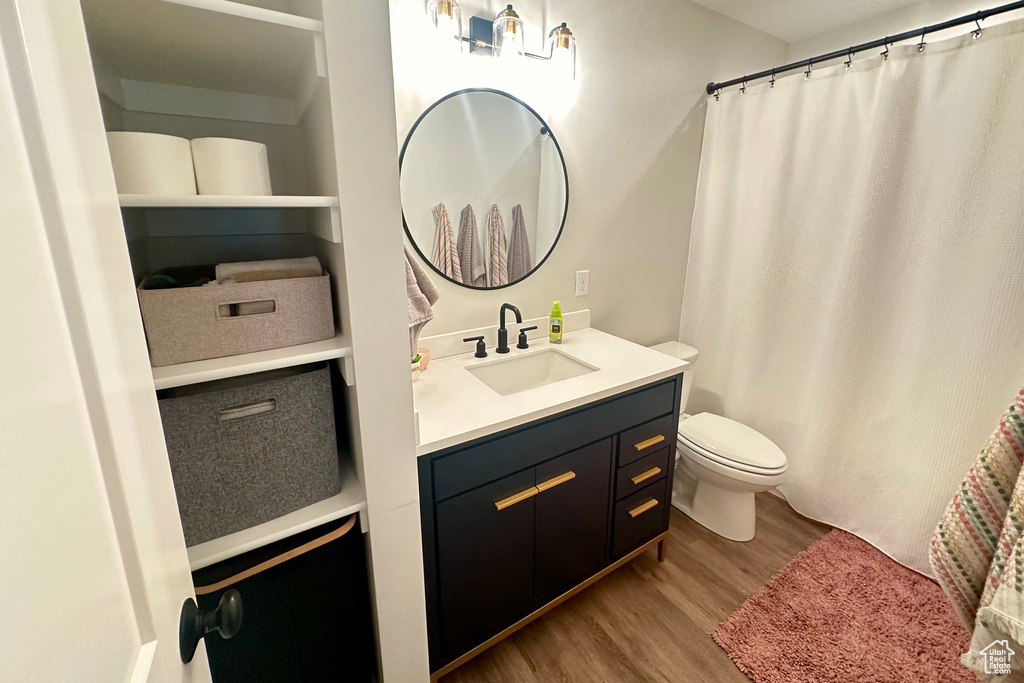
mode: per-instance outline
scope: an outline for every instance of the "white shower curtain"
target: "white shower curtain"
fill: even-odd
[[[679,338],[700,350],[688,412],[711,411],[744,422],[771,438],[789,457],[788,481],[780,488],[797,511],[855,533],[911,568],[928,574],[927,542],[944,508],[1000,416],[1024,381],[1024,22],[1015,22],[944,42],[893,48],[887,61],[877,56],[815,72],[808,81],[799,75],[709,99]]]

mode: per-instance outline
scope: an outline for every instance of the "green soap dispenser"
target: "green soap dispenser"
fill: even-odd
[[[563,335],[563,319],[560,307],[560,301],[554,301],[550,316],[549,335],[549,341],[553,344],[561,344]]]

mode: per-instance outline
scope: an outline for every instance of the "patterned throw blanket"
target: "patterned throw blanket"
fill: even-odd
[[[1024,679],[1024,539],[1024,479],[1020,476],[1024,457],[1024,393],[1023,389],[1001,421],[950,504],[932,539],[930,551],[930,564],[942,589],[972,634],[970,649],[962,658],[963,663],[974,671],[981,680],[1015,681]]]

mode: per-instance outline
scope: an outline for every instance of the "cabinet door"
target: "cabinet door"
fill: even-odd
[[[611,493],[612,441],[607,439],[537,465],[536,528],[535,600],[538,604],[548,601],[571,587],[600,567],[605,562],[607,553],[608,523]]]
[[[530,468],[437,504],[437,537],[442,644],[444,659],[459,654],[477,645],[533,607],[535,503],[537,493],[534,469]]]

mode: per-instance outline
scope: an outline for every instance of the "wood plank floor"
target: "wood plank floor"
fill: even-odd
[[[800,551],[829,531],[829,527],[799,516],[779,497],[765,493],[757,496],[757,536],[747,544],[728,541],[703,528],[673,508],[667,561],[658,564],[655,549],[647,552],[442,679],[443,683],[625,683],[629,682],[688,683],[743,683],[748,681],[710,637],[716,626]]]

